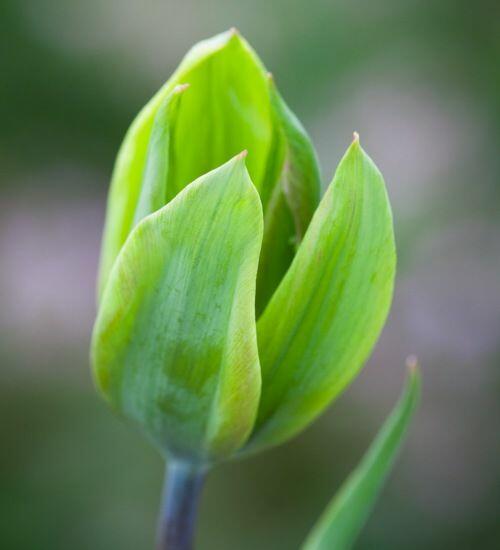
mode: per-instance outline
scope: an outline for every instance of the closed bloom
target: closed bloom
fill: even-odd
[[[278,444],[302,431],[356,376],[380,334],[391,302],[395,265],[395,251],[391,212],[382,176],[360,146],[357,136],[347,150],[322,198],[320,176],[315,150],[302,125],[281,98],[272,79],[248,43],[234,30],[195,45],[169,80],[138,115],[126,135],[117,158],[109,196],[99,278],[99,309],[93,335],[92,358],[97,385],[114,409],[137,424],[165,455],[202,465]]]

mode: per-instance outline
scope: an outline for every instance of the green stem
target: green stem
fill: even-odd
[[[194,529],[199,499],[205,475],[205,470],[187,463],[171,461],[168,465],[166,472],[163,499],[158,525],[157,542],[157,550],[193,550]]]

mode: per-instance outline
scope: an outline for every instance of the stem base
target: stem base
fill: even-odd
[[[205,470],[187,463],[178,461],[172,461],[167,465],[164,491],[158,526],[157,541],[157,550],[193,550],[194,529],[199,499],[205,476]]]

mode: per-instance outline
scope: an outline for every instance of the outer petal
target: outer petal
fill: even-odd
[[[262,211],[258,195],[250,180],[241,155],[226,164],[193,182],[168,205],[147,217],[133,230],[117,259],[104,294],[93,336],[92,355],[97,384],[109,402],[126,416],[139,424],[161,450],[176,456],[198,461],[210,461],[229,455],[244,443],[254,423],[260,391],[260,370],[257,351],[254,308],[255,280],[262,235]]]
[[[395,268],[395,250],[391,212],[382,176],[360,147],[357,138],[340,163],[332,183],[324,196],[290,268],[257,324],[263,387],[257,422],[248,448],[254,449],[279,443],[294,435],[317,416],[357,373],[373,347],[385,321],[391,301]]]
[[[275,133],[274,122],[271,111],[267,78],[264,68],[251,48],[235,31],[229,31],[197,45],[188,54],[172,77],[143,109],[132,124],[120,149],[114,169],[107,211],[99,279],[99,291],[101,296],[113,264],[136,219],[136,210],[143,183],[153,122],[161,105],[177,84],[187,83],[191,85],[171,123],[169,148],[163,152],[169,159],[168,181],[166,188],[166,201],[170,200],[189,183],[244,149],[249,150],[248,169],[265,207],[270,196],[274,182],[269,180],[267,170]]]

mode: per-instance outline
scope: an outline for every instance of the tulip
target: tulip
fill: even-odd
[[[127,133],[116,160],[109,195],[99,274],[98,314],[93,334],[92,359],[96,384],[110,406],[140,428],[167,459],[172,473],[166,496],[166,519],[159,537],[173,548],[189,548],[194,511],[188,502],[198,493],[203,475],[213,464],[280,444],[299,433],[336,398],[360,370],[379,336],[390,307],[396,263],[392,216],[382,175],[361,147],[356,133],[323,197],[316,152],[304,128],[285,103],[257,55],[237,31],[232,30],[195,45],[171,77],[137,116]]]

